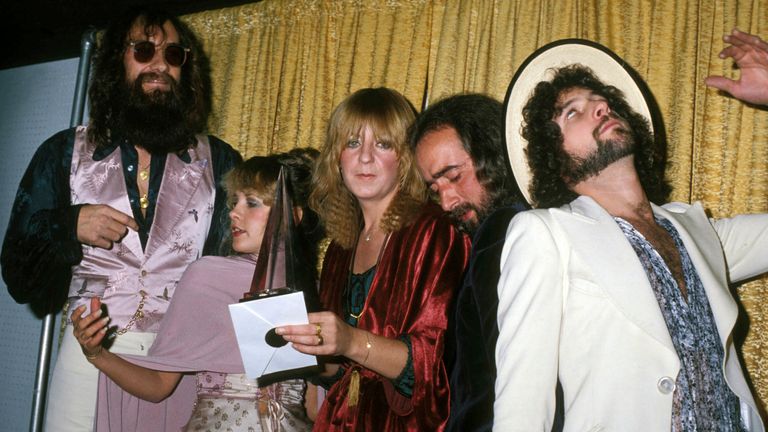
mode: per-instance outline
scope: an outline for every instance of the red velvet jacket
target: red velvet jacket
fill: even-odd
[[[454,292],[460,287],[470,251],[470,240],[454,227],[440,209],[433,204],[427,204],[415,221],[392,234],[384,250],[371,286],[364,310],[358,321],[358,327],[392,339],[405,334],[410,337],[415,378],[412,398],[407,398],[397,392],[390,380],[355,363],[349,364],[343,377],[331,387],[316,420],[314,431],[438,431],[444,429],[449,413],[449,394],[448,379],[443,361],[444,339],[448,323],[448,311]],[[344,292],[348,279],[352,250],[344,250],[333,242],[327,250],[320,285],[321,302],[325,308],[341,316]],[[351,372],[356,368],[360,375],[360,395],[358,404],[352,408],[346,404]]]

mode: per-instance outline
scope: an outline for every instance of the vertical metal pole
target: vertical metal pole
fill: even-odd
[[[88,29],[83,35],[81,42],[81,55],[79,63],[72,111],[70,123],[70,127],[74,127],[83,123],[83,113],[85,105],[87,88],[89,80],[92,51],[97,31],[96,29]]]
[[[50,366],[51,355],[54,337],[56,313],[49,313],[44,317],[41,333],[37,371],[35,377],[35,383],[30,432],[42,432]],[[92,50],[95,40],[96,30],[90,29],[83,34],[81,41],[81,55],[79,63],[74,97],[70,123],[70,128],[82,123],[88,80],[89,82],[90,61]]]

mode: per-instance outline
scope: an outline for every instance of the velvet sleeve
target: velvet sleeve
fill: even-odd
[[[468,238],[455,229],[447,218],[441,216],[431,219],[428,223],[418,224],[408,235],[418,243],[400,252],[407,254],[408,270],[408,278],[415,302],[409,306],[417,311],[404,333],[410,336],[414,374],[413,394],[409,399],[395,390],[393,386],[385,386],[386,395],[391,407],[396,413],[410,416],[408,423],[418,430],[440,430],[447,419],[449,408],[449,396],[447,372],[443,360],[449,308],[455,289],[460,285],[469,256],[470,246]]]
[[[71,206],[69,176],[74,138],[74,129],[58,133],[44,142],[35,153],[20,183],[13,206],[2,249],[2,273],[10,294],[18,303],[33,303],[33,309],[50,312],[60,308],[66,296],[71,276],[71,266],[77,264],[82,258],[82,248],[76,237],[77,223],[80,206]]]

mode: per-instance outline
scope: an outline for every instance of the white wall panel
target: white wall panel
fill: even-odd
[[[69,127],[78,63],[78,59],[69,59],[0,71],[0,241],[4,236],[17,186],[35,150],[47,138],[56,132]],[[30,425],[35,376],[42,323],[31,311],[27,305],[17,305],[7,292],[4,282],[0,281],[0,429],[6,431],[22,431],[29,430]]]

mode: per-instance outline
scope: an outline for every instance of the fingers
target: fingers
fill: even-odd
[[[80,210],[78,217],[77,228],[77,237],[80,242],[86,244],[107,249],[111,248],[114,242],[121,240],[127,233],[129,228],[134,230],[138,230],[138,226],[135,220],[128,215],[106,205],[84,205]]]
[[[725,35],[722,39],[731,45],[719,52],[719,57],[723,59],[730,57],[737,61],[741,60],[746,54],[768,51],[768,44],[758,36],[743,32],[737,29],[734,29],[731,34]]]
[[[75,309],[74,309],[70,316],[70,320],[71,319],[73,323],[73,327],[75,327],[76,328],[79,322],[82,318],[81,316],[84,311],[86,310],[86,305],[82,305]]]
[[[291,342],[293,347],[301,352],[312,355],[339,355],[342,351],[338,342],[343,340],[343,328],[344,324],[339,321],[333,313],[328,312],[308,313],[309,324],[282,326],[275,329],[276,333],[282,336],[286,341]]]
[[[126,214],[119,211],[115,210],[110,207],[106,207],[111,210],[113,219],[114,219],[123,226],[127,227],[137,232],[139,228],[137,222],[130,216]]]
[[[731,33],[723,37],[724,41],[730,44],[719,53],[720,58],[732,58],[738,70],[736,79],[730,79],[723,76],[710,76],[705,79],[705,84],[724,92],[744,102],[759,105],[768,105],[768,44],[757,36],[734,29]]]
[[[705,79],[705,85],[730,93],[729,94],[733,93],[735,84],[737,84],[734,81],[720,76],[710,76]]]
[[[103,210],[100,215],[103,226],[111,235],[108,237],[113,241],[117,241],[127,234],[128,227],[136,231],[138,230],[138,226],[134,219],[126,214],[107,206],[103,206]]]
[[[746,45],[750,45],[756,47],[760,49],[768,49],[768,43],[762,40],[759,36],[744,32],[736,28],[729,34],[724,36],[723,39],[726,42],[739,47]]]
[[[321,335],[291,335],[283,337],[291,343],[307,346],[321,346],[326,345],[325,338]]]
[[[318,323],[309,323],[311,324],[299,325],[294,325],[277,327],[275,331],[277,334],[282,336],[286,341],[303,345],[314,346],[323,345],[328,339],[331,332],[329,328],[326,326],[324,334],[322,325]]]
[[[333,339],[323,335],[309,334],[286,334],[282,337],[287,341],[291,343],[293,348],[303,353],[313,355],[336,355],[336,345]]]
[[[73,325],[73,334],[80,344],[84,347],[92,348],[98,346],[101,342],[108,328],[109,316],[102,317],[103,312],[100,306],[100,301],[97,297],[91,300],[92,312],[84,316],[82,314],[86,308],[85,304],[77,308],[71,314]]]
[[[90,301],[90,310],[93,311],[97,310],[101,310],[101,304],[100,297],[92,297]]]
[[[733,60],[738,61],[746,55],[745,49],[740,46],[732,45],[725,48],[719,53],[719,58],[724,59],[729,57],[735,59]]]

